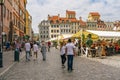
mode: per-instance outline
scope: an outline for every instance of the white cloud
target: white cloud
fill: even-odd
[[[76,17],[79,18],[80,16],[85,20],[87,19],[89,12],[96,11],[100,13],[101,15],[101,19],[107,21],[111,21],[120,20],[120,15],[119,17],[120,11],[120,0],[28,0],[27,7],[27,8],[29,12],[32,17],[33,21],[32,26],[34,30],[34,32],[38,32],[38,25],[41,21],[42,20],[47,19],[48,14],[53,15],[61,14],[59,15],[65,17],[65,14],[66,10],[72,10],[76,11]]]

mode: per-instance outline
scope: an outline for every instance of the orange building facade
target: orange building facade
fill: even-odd
[[[0,19],[2,16],[3,20],[3,28],[1,25],[0,27],[2,27],[1,30],[2,28],[1,32],[4,33],[5,37],[4,35],[3,39],[4,37],[3,42],[9,41],[11,42],[16,39],[22,39],[23,37],[26,33],[25,34],[26,30],[26,12],[27,12],[26,8],[27,0],[3,0],[5,1],[3,5],[2,6],[3,6],[3,10],[1,10],[1,6],[0,7],[0,13],[4,12],[3,13],[3,15],[0,14]]]

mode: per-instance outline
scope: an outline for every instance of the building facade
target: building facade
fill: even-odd
[[[26,9],[26,21],[25,34],[23,35],[27,35],[31,38],[29,39],[32,39],[32,15],[31,17],[29,13]]]
[[[88,16],[87,23],[87,28],[88,30],[92,30],[105,31],[113,31],[114,26],[113,22],[105,22],[100,19],[100,14],[97,12],[90,12]]]
[[[80,31],[81,28],[86,28],[86,22],[83,21],[81,17],[80,17],[79,21],[77,18],[76,20],[76,15],[75,11],[70,11],[66,10],[66,17],[60,17],[60,14],[52,16],[48,15],[48,20],[44,21],[46,20],[41,21],[41,22],[38,27],[39,27],[39,29],[40,39],[47,40],[51,39],[52,38],[59,38],[57,37],[63,34],[73,34],[79,31]]]
[[[61,17],[60,14],[52,16],[48,15],[48,18],[45,22],[44,20],[42,21],[41,22],[39,26],[40,38],[40,39],[47,40],[51,39],[52,38],[56,38],[57,40],[58,36],[59,36],[63,34],[63,35],[66,34],[74,34],[80,31],[81,29],[86,30],[90,30],[105,31],[120,31],[120,21],[110,22],[106,22],[100,19],[101,17],[101,15],[97,12],[90,12],[88,15],[87,21],[86,22],[82,20],[82,18],[81,16],[78,20],[76,17],[76,13],[77,12],[73,11],[66,10],[66,15],[65,17]],[[46,27],[47,28],[42,28],[42,27]],[[50,25],[45,25],[48,24]],[[47,36],[44,35],[46,34]]]
[[[3,0],[5,1],[3,5],[3,10],[0,10],[0,13],[4,12],[3,13],[3,15],[0,15],[0,17],[3,17],[3,27],[1,26],[3,29],[0,31],[6,35],[3,37],[3,42],[9,41],[12,42],[14,40],[20,38],[18,39],[22,39],[25,34],[26,24],[26,13],[27,9],[26,11],[27,0]]]
[[[55,29],[51,27],[50,23],[50,21],[46,20],[45,20],[41,21],[41,23],[39,25],[39,41],[45,40],[49,40],[51,37],[52,34],[53,36],[53,31],[52,30],[53,30]],[[51,28],[53,29],[51,30],[50,28]],[[51,35],[50,36],[50,34],[51,34]]]
[[[2,39],[3,39],[3,44],[5,44],[6,41],[11,40],[9,39],[10,38],[10,27],[11,27],[11,22],[13,18],[12,18],[12,13],[14,12],[12,11],[12,1],[11,0],[5,0],[4,3],[2,6],[0,6],[0,19],[3,19],[3,21],[0,21],[1,22],[0,24],[1,24],[2,26],[0,26],[0,29],[2,29],[0,31],[1,34],[0,35],[2,36]],[[3,7],[1,8],[1,7]],[[2,9],[2,10],[1,9]],[[3,22],[3,23],[2,23]],[[3,36],[2,35],[3,35]]]

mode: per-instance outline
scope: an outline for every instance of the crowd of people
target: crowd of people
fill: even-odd
[[[86,56],[91,55],[91,57],[97,57],[108,56],[112,56],[112,55],[120,53],[120,46],[117,42],[109,41],[102,39],[104,40],[94,41],[90,47],[88,47],[84,44],[82,45],[84,46],[82,46],[84,50],[83,49],[83,54],[84,54],[88,55]],[[79,52],[81,50],[79,47]]]
[[[102,58],[102,56],[111,56],[115,54],[120,53],[120,44],[119,46],[118,42],[109,41],[101,40],[97,41],[93,41],[93,42],[89,47],[84,43],[83,42],[81,46],[81,41],[75,42],[74,40],[68,39],[68,41],[66,41],[60,42],[60,50],[61,64],[62,68],[65,68],[65,63],[67,60],[67,69],[70,73],[73,69],[73,64],[74,56],[85,55],[88,57],[90,55],[92,57],[98,57]],[[50,41],[47,42],[43,41],[40,43],[35,42],[37,41],[31,41],[27,40],[24,42],[19,42],[19,40],[16,40],[13,45],[12,45],[14,49],[18,49],[19,52],[22,52],[22,50],[25,50],[26,56],[26,61],[30,61],[32,56],[34,61],[35,60],[39,59],[38,58],[38,56],[39,50],[42,55],[43,59],[43,61],[46,61],[46,55],[47,51],[50,52],[50,49],[52,45],[52,42]],[[6,49],[10,48],[10,43],[8,43],[10,42],[6,43]],[[53,44],[56,49],[58,49],[58,45],[55,45],[58,43],[54,43],[56,44]],[[76,50],[77,47],[77,52]]]
[[[72,71],[73,69],[73,62],[74,56],[81,55],[86,55],[86,57],[87,57],[91,56],[92,58],[95,57],[105,58],[107,56],[111,56],[116,54],[120,54],[120,45],[118,41],[115,42],[114,40],[114,42],[109,40],[108,41],[103,39],[104,40],[93,41],[93,42],[89,47],[84,43],[83,42],[81,46],[81,42],[80,40],[77,42],[76,43],[74,39],[72,42],[70,38],[68,41],[69,42],[64,41],[60,43],[60,47],[61,63],[63,68],[65,68],[65,65],[64,65],[66,61],[67,58],[67,65],[68,71]]]
[[[47,50],[50,51],[50,45],[52,44],[48,43],[47,46],[45,41],[43,41],[40,43],[39,43],[36,41],[32,41],[28,40],[20,42],[19,40],[15,40],[13,44],[11,45],[9,43],[9,49],[10,47],[11,46],[12,46],[11,50],[17,50],[20,56],[21,53],[22,55],[22,51],[25,51],[26,55],[25,53],[26,61],[30,61],[32,56],[33,60],[37,60],[38,58],[38,52],[42,52],[41,53],[43,57],[43,61],[47,60],[46,59],[46,54]],[[8,48],[8,46],[5,47]]]

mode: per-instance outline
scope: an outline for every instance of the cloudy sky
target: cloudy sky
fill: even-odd
[[[111,21],[120,20],[120,0],[26,0],[28,1],[27,5],[27,9],[32,17],[32,26],[35,33],[38,33],[38,24],[43,20],[47,20],[48,13],[50,15],[55,15],[60,14],[61,17],[65,17],[65,14],[66,10],[72,10],[76,11],[76,18],[79,18],[80,17],[80,15],[85,22],[88,16],[89,12],[99,12],[101,16],[101,19],[105,21]]]

